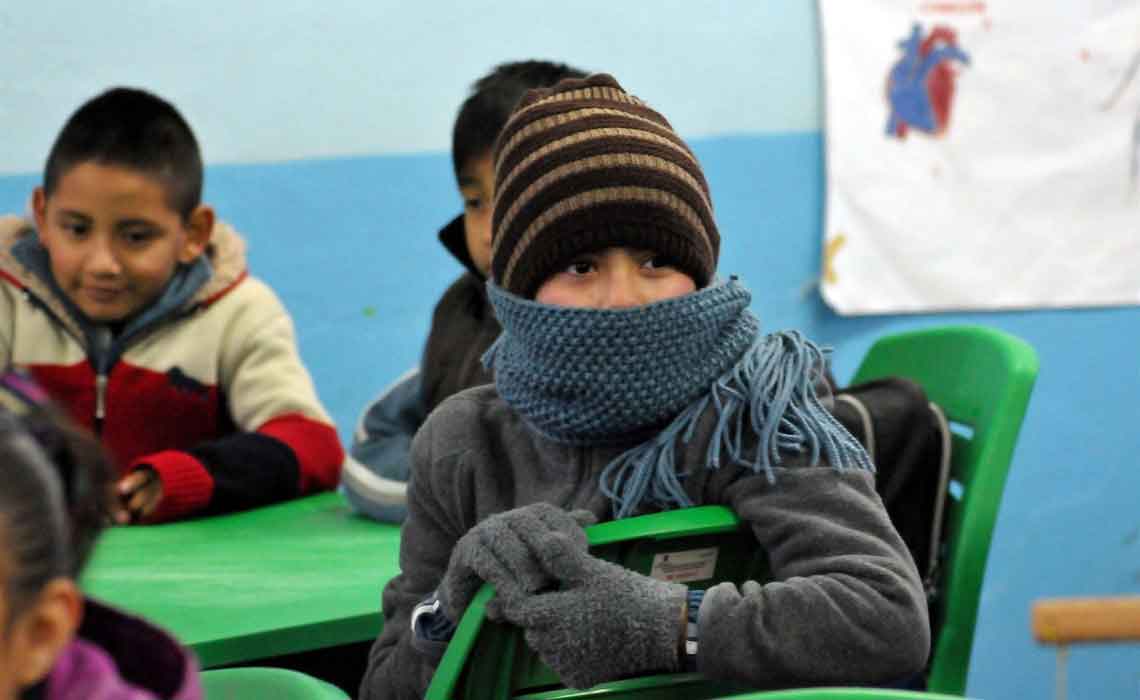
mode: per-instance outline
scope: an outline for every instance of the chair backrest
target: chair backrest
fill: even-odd
[[[981,326],[952,326],[913,331],[885,337],[874,343],[851,382],[859,383],[886,376],[903,376],[920,383],[930,399],[939,405],[949,418],[954,435],[950,491],[947,506],[939,587],[942,593],[933,614],[934,640],[928,687],[933,691],[960,695],[965,689],[982,582],[997,514],[1017,438],[1038,371],[1037,353],[1027,343],[1005,332]]]
[[[200,674],[206,700],[259,700],[266,697],[275,700],[349,700],[349,696],[335,686],[305,674],[287,669],[255,667],[241,667],[205,671]]]
[[[956,327],[902,334],[881,339],[869,352],[854,381],[861,382],[883,376],[906,376],[920,383],[930,398],[941,406],[955,426],[952,491],[957,496],[948,504],[940,619],[929,683],[931,690],[961,695],[964,689],[982,577],[997,510],[1013,450],[1037,370],[1036,354],[1027,344],[1007,334],[981,327]],[[494,593],[486,584],[468,607],[432,680],[427,700],[470,699],[568,700],[572,698],[684,698],[691,700],[726,697],[747,691],[740,686],[712,681],[698,674],[665,674],[605,683],[585,691],[566,690],[525,644],[517,628],[484,621],[485,606]],[[684,567],[700,561],[700,550],[719,548],[713,575],[705,579],[683,579],[699,588],[704,583],[769,579],[766,557],[732,512],[721,506],[705,506],[604,523],[587,528],[592,553],[646,574],[664,565],[664,555],[685,551]],[[851,694],[818,697],[872,698],[876,690],[850,689]],[[930,694],[894,697],[938,697]]]
[[[743,685],[713,681],[694,673],[664,674],[605,683],[583,692],[565,688],[554,673],[527,647],[518,628],[484,620],[485,605],[493,595],[493,588],[487,583],[470,603],[436,671],[426,696],[428,700],[455,698],[490,700],[513,698],[536,700],[567,700],[571,698],[637,698],[647,700],[683,697],[696,700],[744,691]],[[592,554],[639,572],[704,587],[720,581],[766,580],[770,577],[767,557],[747,528],[741,526],[734,512],[722,506],[703,506],[602,523],[586,529]]]

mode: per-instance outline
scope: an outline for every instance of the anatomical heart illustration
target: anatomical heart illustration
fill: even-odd
[[[1087,0],[1060,2],[976,0],[818,0],[823,60],[826,189],[818,287],[825,302],[838,313],[851,315],[1123,306],[1140,306],[1140,5],[1140,0]]]
[[[887,82],[887,97],[890,110],[886,131],[889,136],[905,138],[910,127],[939,137],[947,130],[955,93],[957,74],[954,63],[969,64],[969,55],[958,46],[957,33],[951,28],[937,25],[924,37],[921,24],[915,23],[909,37],[898,43],[903,54],[890,70]]]

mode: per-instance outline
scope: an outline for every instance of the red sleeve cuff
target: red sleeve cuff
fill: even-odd
[[[257,432],[279,440],[290,448],[297,459],[300,479],[299,490],[303,494],[335,488],[338,484],[341,467],[344,461],[344,452],[335,429],[331,426],[298,414],[286,414],[273,419],[258,428]]]
[[[174,450],[167,450],[139,458],[130,467],[131,471],[145,467],[152,468],[157,474],[162,484],[163,494],[157,508],[145,521],[149,522],[162,522],[182,517],[203,509],[209,504],[213,491],[214,483],[211,476],[202,463],[186,452]]]

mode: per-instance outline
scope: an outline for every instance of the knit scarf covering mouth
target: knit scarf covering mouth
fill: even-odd
[[[873,469],[864,449],[819,402],[814,387],[824,368],[825,351],[795,331],[759,335],[759,322],[748,308],[752,295],[735,277],[683,296],[630,309],[608,310],[552,306],[521,298],[488,281],[488,295],[504,331],[483,358],[503,399],[539,433],[556,442],[572,445],[605,446],[638,443],[615,458],[602,472],[600,488],[613,502],[615,518],[629,517],[645,507],[667,509],[694,505],[683,489],[674,461],[677,441],[689,442],[702,415],[715,409],[715,427],[708,444],[704,467],[717,470],[724,461],[747,466],[774,482],[774,467],[781,463],[781,454],[810,452],[810,464],[818,464],[822,455],[834,469]]]

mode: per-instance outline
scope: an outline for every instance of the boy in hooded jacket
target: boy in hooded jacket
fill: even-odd
[[[203,164],[192,129],[172,105],[147,91],[115,87],[87,101],[67,120],[48,155],[43,181],[32,196],[33,219],[0,217],[0,366],[13,365],[27,371],[76,422],[96,433],[120,470],[118,522],[151,522],[244,509],[335,487],[344,452],[298,353],[291,319],[269,286],[248,274],[243,240],[202,201]]]

